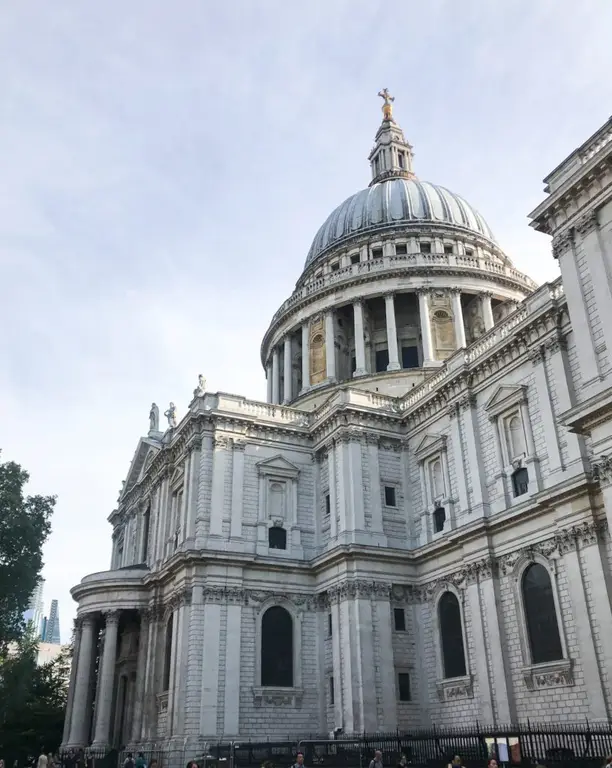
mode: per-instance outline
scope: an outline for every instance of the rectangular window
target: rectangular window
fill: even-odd
[[[387,349],[376,350],[376,371],[381,372],[386,371],[389,363],[389,355]]]
[[[396,491],[395,487],[391,486],[385,486],[384,490],[385,496],[385,505],[389,507],[396,507]]]
[[[403,702],[407,702],[411,701],[410,681],[410,677],[409,673],[401,672],[403,673],[398,673],[398,687],[399,701]]]
[[[398,153],[398,159],[399,167],[403,169],[404,167],[404,157],[402,153]]]
[[[418,352],[418,346],[410,346],[406,347],[402,346],[401,350],[402,356],[402,366],[404,369],[415,368],[419,367]]]
[[[407,253],[407,245],[405,244],[397,244],[395,248],[396,255],[406,255]]]
[[[382,248],[373,248],[371,252],[372,256],[373,259],[380,258],[382,258],[383,254]]]
[[[338,271],[340,266],[339,263],[340,262],[335,262],[330,265],[330,270],[333,272]]]
[[[325,515],[329,515],[331,511],[330,495],[328,492],[325,496]]]
[[[420,252],[423,254],[430,254],[431,252],[431,243],[421,242],[420,245]]]
[[[358,254],[352,254],[350,258],[350,263],[353,264],[358,264],[360,261],[360,255]]]
[[[444,248],[444,253],[448,255],[452,255],[453,253],[453,246],[451,245],[445,245]]]
[[[356,370],[356,358],[357,357],[353,356],[351,358],[351,374],[353,374]]]
[[[470,257],[474,255],[473,249],[467,248],[465,250],[465,255]]]
[[[405,618],[405,612],[403,608],[394,608],[394,622],[396,631],[406,631]]]
[[[328,637],[332,636],[332,612],[328,613]]]
[[[329,679],[329,688],[330,700],[330,704],[333,705],[335,704],[334,681],[334,679],[332,675]]]

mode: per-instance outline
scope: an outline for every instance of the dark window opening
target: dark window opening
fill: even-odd
[[[522,581],[523,599],[532,663],[536,664],[560,660],[563,656],[551,580],[547,569],[539,563],[533,563],[525,570]]]
[[[415,368],[419,367],[418,350],[418,346],[412,346],[408,347],[401,347],[402,361],[402,366],[404,369]]]
[[[352,264],[356,264],[360,262],[360,255],[358,254],[352,254],[350,258],[350,263]]]
[[[332,637],[332,613],[328,613],[328,637]]]
[[[407,245],[405,244],[396,244],[395,251],[397,256],[398,255],[406,255],[407,253]]]
[[[438,608],[440,637],[442,651],[444,678],[452,678],[465,676],[466,670],[461,613],[459,603],[455,594],[451,592],[445,592],[440,599]]]
[[[515,497],[523,495],[528,492],[529,482],[528,470],[522,466],[512,474],[512,481],[513,493]]]
[[[143,536],[142,557],[141,559],[143,563],[147,563],[148,553],[148,547],[150,527],[150,507],[147,508],[144,514],[143,527]]]
[[[323,277],[323,273],[320,269],[319,271],[315,273],[314,277],[316,278],[314,279],[319,279]]]
[[[340,262],[335,262],[330,265],[330,270],[333,272],[338,271],[340,266],[339,263]]]
[[[473,250],[469,248],[466,248],[465,251],[465,255],[469,257],[473,256],[474,254]]]
[[[444,253],[448,255],[452,255],[453,253],[453,246],[451,245],[445,245],[444,248]]]
[[[385,498],[385,505],[389,507],[396,507],[396,491],[395,487],[391,486],[385,486],[384,490]]]
[[[356,370],[356,358],[357,357],[353,356],[351,358],[351,373],[354,373]]]
[[[389,363],[389,354],[387,349],[381,349],[376,351],[375,355],[376,365],[376,372],[381,372],[386,371]]]
[[[404,157],[402,153],[398,153],[398,159],[399,167],[403,169],[404,167]]]
[[[405,631],[406,627],[405,622],[405,612],[403,608],[394,608],[394,623],[396,631]]]
[[[335,704],[334,680],[333,676],[332,675],[329,679],[329,688],[330,700],[330,704],[333,705]]]
[[[372,258],[374,259],[378,258],[382,258],[383,254],[383,252],[382,248],[373,248],[371,254],[372,252]]]
[[[403,702],[407,702],[411,701],[410,681],[410,677],[409,673],[398,673],[398,682],[399,700]]]
[[[170,678],[172,655],[173,618],[173,615],[171,615],[166,625],[165,642],[164,662],[163,673],[163,680],[162,691],[168,691],[170,686]]]
[[[328,515],[330,514],[331,510],[330,494],[328,492],[325,496],[325,514]]]
[[[261,686],[293,687],[293,625],[291,616],[285,608],[278,606],[273,606],[266,611],[262,617],[261,636]]]
[[[420,243],[420,252],[423,254],[430,254],[431,252],[431,245],[432,244],[424,242]]]
[[[287,538],[286,530],[283,528],[278,526],[269,527],[269,548],[273,549],[286,550]]]
[[[433,513],[433,517],[434,533],[439,533],[443,531],[446,519],[446,515],[444,507],[437,507]]]

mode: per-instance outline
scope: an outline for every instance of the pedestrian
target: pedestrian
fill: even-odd
[[[187,764],[187,768],[198,768],[198,765],[196,761],[194,760],[190,760]]]
[[[135,762],[134,760],[131,752],[128,752],[123,764],[123,768],[135,768]]]
[[[488,768],[498,768],[498,763],[495,757],[493,757],[489,759],[488,764]]]
[[[610,755],[606,757],[605,764],[605,768],[612,768],[612,755]]]
[[[296,762],[294,763],[293,768],[304,768],[304,756],[302,752],[298,752],[296,756]]]
[[[37,768],[48,768],[48,758],[44,751],[44,746],[43,748],[37,762]]]
[[[369,768],[383,768],[382,752],[380,750],[376,750],[374,754],[374,759],[369,763]]]
[[[147,768],[147,765],[143,752],[138,752],[137,757],[135,763],[135,768]]]
[[[464,768],[460,756],[456,755],[455,755],[452,761],[448,764],[448,768]]]
[[[149,768],[158,768],[158,760],[154,758],[150,760]]]
[[[407,759],[406,757],[403,753],[400,757],[400,759],[397,764],[397,768],[407,768]]]

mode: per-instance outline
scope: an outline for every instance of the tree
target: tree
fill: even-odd
[[[0,752],[10,766],[16,758],[22,766],[28,758],[36,758],[43,748],[47,753],[57,751],[62,740],[70,667],[71,649],[66,649],[56,659],[41,666],[37,665],[38,637],[31,631],[25,633],[16,645],[16,649],[0,661]]]
[[[14,462],[0,463],[0,656],[4,654],[9,642],[18,640],[23,632],[23,614],[27,609],[30,598],[38,582],[42,568],[42,549],[51,529],[50,521],[55,503],[55,497],[36,496],[24,496],[24,487],[29,479],[29,474]]]

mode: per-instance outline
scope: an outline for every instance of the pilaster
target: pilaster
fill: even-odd
[[[386,326],[389,362],[387,369],[389,371],[400,370],[401,366],[399,361],[397,335],[393,293],[387,293],[385,297]]]
[[[481,451],[481,446],[477,420],[476,397],[467,395],[460,403],[463,425],[465,432],[465,441],[467,449],[467,465],[470,469],[472,496],[471,512],[475,514],[486,515],[485,493],[484,482],[482,470],[483,465]]]
[[[356,360],[356,369],[353,375],[355,377],[362,376],[367,374],[365,351],[364,320],[363,315],[363,302],[360,300],[353,303],[354,321],[355,350]]]
[[[460,349],[467,346],[464,321],[461,300],[461,293],[459,289],[451,289],[451,295],[453,315],[454,322],[455,338],[457,349]]]
[[[336,364],[335,341],[334,312],[331,308],[325,315],[325,334],[326,356],[326,375],[328,380],[332,381],[336,381]]]
[[[225,502],[225,477],[226,465],[230,458],[231,443],[231,439],[224,435],[216,434],[214,441],[214,446],[212,476],[211,504],[209,537],[221,537],[223,533],[223,521]]]
[[[547,485],[555,485],[558,481],[557,474],[563,470],[563,466],[556,423],[551,398],[551,382],[547,376],[545,354],[545,349],[543,347],[533,351],[531,355],[536,390],[538,394],[538,408],[546,437],[546,448],[548,456],[550,477],[547,477]],[[528,452],[530,456],[535,456],[535,447]],[[525,429],[526,434],[531,436],[531,430]],[[525,425],[529,424],[525,421]]]
[[[239,724],[241,669],[240,661],[241,657],[241,633],[242,607],[240,603],[227,605],[227,620],[225,666],[224,715],[224,726],[223,733],[225,739],[239,735]]]
[[[419,308],[421,332],[423,352],[423,367],[435,365],[433,353],[433,348],[431,324],[430,313],[430,299],[429,292],[423,288],[417,291],[419,303]]]
[[[292,342],[291,337],[288,333],[284,340],[283,380],[283,404],[288,404],[292,398]]]
[[[485,292],[480,295],[482,308],[484,326],[486,331],[488,331],[492,329],[494,325],[494,320],[492,310],[492,305],[491,301],[492,297],[491,293]]]
[[[310,346],[309,323],[305,322],[302,326],[301,330],[302,338],[302,391],[307,390],[310,386]]]
[[[272,401],[275,405],[280,403],[280,367],[279,350],[277,346],[273,348],[272,359]]]
[[[203,736],[217,738],[217,722],[219,683],[221,611],[221,605],[207,602],[204,611],[204,630],[202,654],[206,662],[202,677],[200,720],[199,734]]]
[[[242,539],[242,522],[243,508],[244,486],[244,469],[246,441],[242,440],[233,440],[232,482],[231,512],[230,535],[231,539]]]
[[[465,467],[464,467],[461,437],[460,414],[459,406],[455,404],[449,407],[451,438],[455,471],[455,476],[457,487],[458,502],[461,515],[466,515],[469,511],[469,506]],[[449,494],[452,495],[452,488]]]
[[[366,436],[366,448],[368,456],[368,468],[370,492],[371,528],[373,534],[384,535],[382,510],[379,453],[379,446],[377,437],[373,435],[371,436]]]

